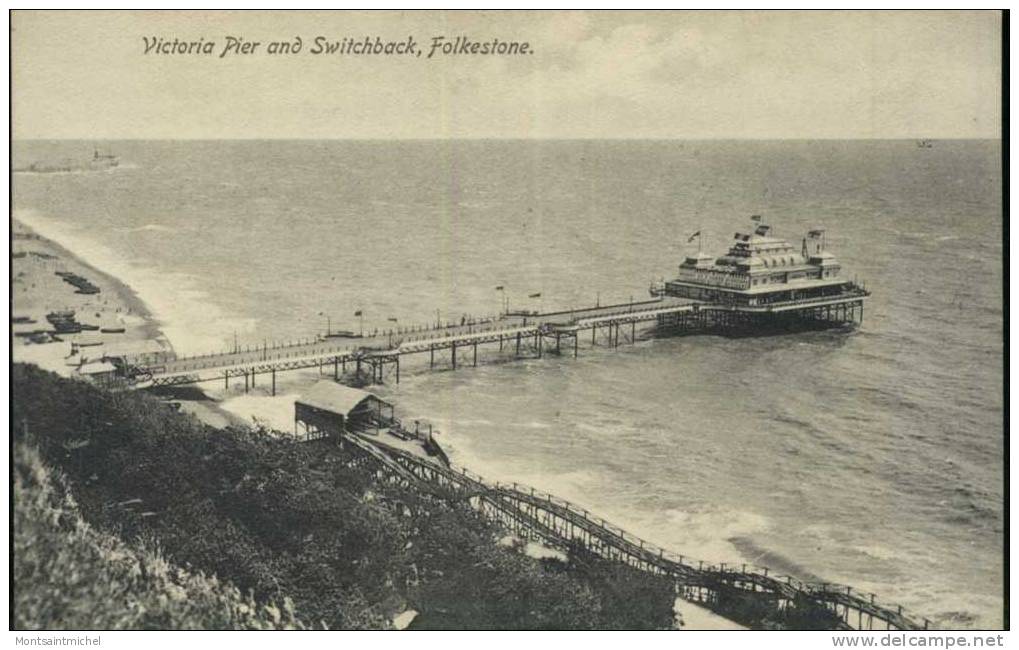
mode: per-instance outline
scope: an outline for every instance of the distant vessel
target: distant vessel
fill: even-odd
[[[119,157],[115,155],[106,153],[101,153],[96,147],[93,157],[89,162],[90,167],[94,169],[107,169],[117,167],[119,164]]]
[[[63,173],[74,172],[103,171],[119,167],[119,156],[107,153],[102,153],[96,148],[91,159],[83,160],[64,159],[56,162],[35,162],[26,167],[15,168],[14,172],[45,173]]]
[[[358,338],[361,336],[353,331],[345,330],[328,331],[324,336],[326,338]]]
[[[922,139],[917,141],[917,148],[933,148],[933,141],[926,139]]]

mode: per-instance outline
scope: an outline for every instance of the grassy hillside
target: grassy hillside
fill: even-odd
[[[289,602],[282,607],[259,605],[233,587],[206,576],[185,571],[169,563],[155,551],[133,548],[111,535],[94,530],[82,520],[60,476],[45,467],[35,450],[20,442],[14,447],[14,568],[15,594],[13,627],[25,629],[299,629]]]
[[[350,466],[353,453],[328,443],[301,444],[246,429],[214,429],[176,412],[149,396],[132,393],[109,393],[23,365],[13,367],[12,421],[16,439],[37,449],[45,463],[64,472],[84,521],[125,541],[160,548],[168,560],[190,571],[211,574],[263,602],[293,602],[298,617],[308,625],[353,629],[386,628],[393,616],[409,608],[420,612],[413,627],[448,628],[660,629],[672,627],[673,592],[670,583],[595,558],[537,561],[494,542],[505,533],[478,518],[469,507],[379,482],[373,473]],[[145,625],[126,618],[118,627]],[[225,616],[221,626],[241,626]],[[18,581],[15,592],[31,586]],[[176,619],[166,625],[187,626]]]

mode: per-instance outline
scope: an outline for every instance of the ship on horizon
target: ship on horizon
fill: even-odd
[[[54,162],[34,162],[26,167],[15,168],[14,173],[61,173],[103,171],[113,169],[119,166],[119,157],[109,153],[103,153],[95,147],[92,158],[85,160],[64,159]]]

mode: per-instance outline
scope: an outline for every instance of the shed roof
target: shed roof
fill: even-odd
[[[297,403],[337,413],[347,414],[354,410],[359,404],[371,398],[380,399],[372,393],[330,381],[321,381],[296,400]]]

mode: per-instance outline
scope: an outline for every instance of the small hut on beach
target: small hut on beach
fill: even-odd
[[[321,381],[295,401],[295,436],[308,440],[329,437],[337,437],[344,432],[376,433],[393,422],[394,416],[393,406],[372,393],[330,381]]]

